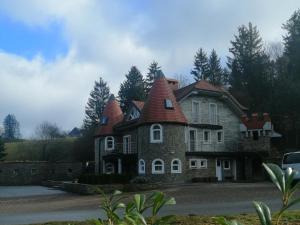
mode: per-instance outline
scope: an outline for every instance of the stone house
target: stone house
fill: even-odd
[[[123,174],[132,174],[138,176],[145,176],[153,182],[183,182],[195,179],[206,181],[242,180],[247,179],[258,179],[262,178],[261,162],[267,158],[270,153],[270,139],[273,133],[273,128],[269,115],[264,113],[262,118],[255,114],[249,119],[246,115],[247,109],[243,106],[223,87],[214,86],[206,81],[200,81],[179,89],[178,81],[160,76],[155,81],[145,102],[134,101],[130,103],[129,110],[124,114],[114,96],[112,95],[106,106],[98,129],[95,135],[95,174],[110,174],[114,173]]]

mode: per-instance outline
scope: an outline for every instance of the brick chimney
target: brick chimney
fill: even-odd
[[[166,79],[168,83],[168,84],[173,91],[177,90],[179,87],[179,81],[175,79],[168,78]]]

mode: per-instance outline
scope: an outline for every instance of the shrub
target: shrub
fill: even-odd
[[[90,174],[82,174],[79,178],[78,182],[80,183],[91,184],[123,184],[130,183],[128,182],[132,179],[132,175],[120,174],[104,174],[100,175]]]
[[[134,178],[130,181],[130,183],[135,184],[149,184],[150,182],[149,178],[148,178],[144,176],[138,176]]]

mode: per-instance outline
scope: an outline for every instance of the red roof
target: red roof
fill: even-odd
[[[137,101],[133,100],[132,102],[141,112],[144,106],[144,102],[142,101]]]
[[[140,123],[149,123],[164,122],[183,123],[187,123],[187,121],[181,109],[181,108],[177,102],[173,92],[169,86],[165,77],[163,76],[156,79],[151,89],[146,102],[141,113]],[[165,108],[165,99],[171,100],[173,105],[173,109],[169,109]]]
[[[103,112],[103,116],[107,117],[108,119],[107,124],[103,125],[100,125],[99,129],[96,132],[96,136],[104,136],[113,134],[113,126],[122,121],[124,116],[123,117],[123,113],[118,103],[112,94],[111,96],[105,107],[104,111]]]
[[[258,113],[253,113],[251,117],[250,118],[245,115],[244,116],[243,115],[241,119],[244,125],[249,129],[263,129],[264,124],[267,122],[271,122],[271,119],[268,113],[264,113],[262,117],[258,116]]]

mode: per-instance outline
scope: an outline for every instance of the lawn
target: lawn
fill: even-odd
[[[207,225],[217,225],[214,218],[213,217],[205,216],[198,216],[194,215],[196,216],[176,216],[173,224],[176,225],[196,225],[200,224]],[[243,223],[241,224],[248,225],[257,225],[259,224],[257,216],[253,214],[240,214],[242,215],[232,216],[225,216],[228,220],[236,219]],[[299,225],[300,223],[300,211],[290,211],[292,212],[287,212],[283,218],[283,223],[281,224],[288,224],[286,223],[287,221],[289,225]],[[89,221],[77,222],[68,221],[66,222],[51,222],[39,224],[34,224],[37,225],[93,225],[93,222]]]

